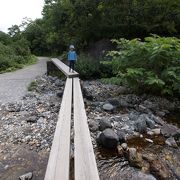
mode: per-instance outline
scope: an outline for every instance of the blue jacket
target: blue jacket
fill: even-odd
[[[68,54],[68,60],[70,61],[71,60],[75,60],[73,61],[77,60],[77,55],[75,51],[69,51]]]

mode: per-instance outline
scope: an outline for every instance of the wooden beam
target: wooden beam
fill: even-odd
[[[63,96],[57,124],[55,132],[51,150],[47,168],[45,176],[45,180],[69,180],[69,174],[70,154],[70,138],[71,118],[72,97],[72,79],[67,78]]]
[[[87,118],[84,105],[81,89],[80,85],[79,78],[73,78],[73,86],[74,114],[74,135],[75,155],[75,179],[78,180],[99,180],[98,170],[97,167],[94,153],[92,144],[89,130],[87,122]]]
[[[69,67],[58,59],[56,58],[52,58],[52,62],[65,74],[68,78],[79,77],[79,75],[75,70],[74,73],[70,72],[69,71]]]

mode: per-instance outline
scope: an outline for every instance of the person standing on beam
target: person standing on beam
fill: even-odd
[[[72,69],[72,73],[74,73],[74,69],[75,63],[77,60],[77,56],[74,45],[70,45],[68,55],[69,67],[69,71],[70,73]]]

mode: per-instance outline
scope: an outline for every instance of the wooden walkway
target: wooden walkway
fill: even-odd
[[[87,120],[80,84],[78,76],[78,73],[69,73],[69,68],[63,63],[57,59],[52,59],[53,62],[67,77],[66,83],[63,96],[60,110],[57,124],[52,146],[45,176],[45,180],[70,180],[70,171],[70,138],[72,121],[71,120],[71,114],[74,114],[74,127],[74,170],[75,170],[74,174],[75,180],[99,180],[99,176],[92,144],[89,130]]]
[[[58,59],[57,58],[53,58],[52,61],[59,69],[60,70],[67,76],[67,78],[79,77],[79,74],[75,71],[74,73],[70,72],[69,71],[69,67],[62,62]]]

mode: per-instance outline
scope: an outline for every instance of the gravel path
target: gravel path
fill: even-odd
[[[0,101],[1,103],[14,102],[18,101],[26,94],[28,86],[35,77],[43,74],[46,73],[46,60],[47,62],[48,58],[41,57],[37,58],[39,59],[38,63],[27,67],[23,69],[17,70],[18,71],[8,73],[0,74]]]

